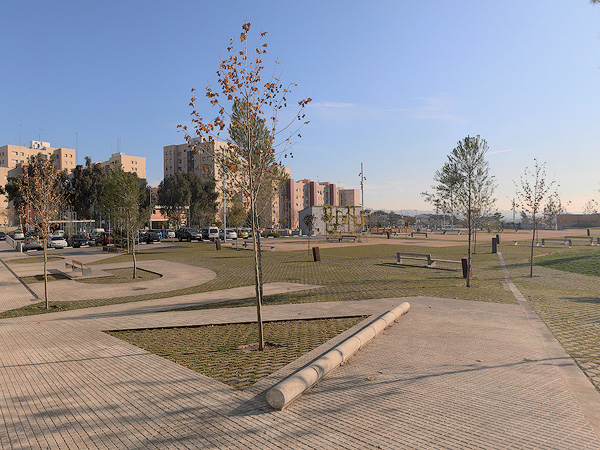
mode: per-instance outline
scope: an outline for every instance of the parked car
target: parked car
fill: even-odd
[[[89,243],[89,238],[84,234],[75,234],[69,239],[70,245],[74,248],[78,248],[82,246],[83,245],[88,245]]]
[[[0,232],[0,240],[5,240],[6,238],[6,234],[4,232]]]
[[[105,245],[114,244],[114,239],[112,235],[108,232],[102,232],[97,235],[95,239],[95,243],[101,245]]]
[[[25,236],[23,244],[23,251],[34,250],[43,250],[43,246],[38,235],[35,233],[29,233]]]
[[[67,242],[64,238],[63,236],[59,236],[53,235],[48,238],[48,240],[47,244],[48,248],[53,248],[62,249],[68,246]]]
[[[139,238],[140,242],[144,242],[148,244],[161,241],[161,238],[157,232],[153,230],[149,230],[142,233]]]
[[[165,229],[165,237],[168,238],[176,238],[175,231],[171,229],[167,229],[166,231]]]
[[[186,240],[184,241],[192,242],[190,241],[195,240],[202,241],[203,237],[202,233],[198,229],[192,228],[181,228],[175,232],[175,236],[180,242]]]
[[[245,239],[249,237],[249,234],[247,230],[241,228],[236,230],[237,232],[237,237],[243,239]]]
[[[25,236],[22,230],[18,229],[11,232],[8,234],[15,240],[22,240],[26,237]]]
[[[157,229],[150,229],[152,230],[148,230],[155,233],[162,239],[164,237],[163,230]]]
[[[202,235],[202,239],[214,241],[214,240],[219,239],[219,229],[216,227],[203,227],[201,230]]]
[[[228,239],[237,239],[237,234],[235,230],[231,229],[227,229],[225,233],[223,229],[220,229],[219,232],[219,238],[222,239],[225,237]]]

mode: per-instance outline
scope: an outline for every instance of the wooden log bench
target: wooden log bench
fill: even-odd
[[[555,238],[542,238],[542,247],[544,247],[546,242],[560,242],[566,245],[567,244],[570,246],[568,247],[572,247],[572,243],[571,239],[563,238],[565,239]]]
[[[418,235],[424,235],[426,239],[427,237],[428,239],[428,233],[426,232],[412,232],[410,235],[411,239],[412,238]]]
[[[565,236],[565,239],[576,240],[585,240],[589,241],[589,245],[593,245],[594,241],[593,237],[587,236]]]
[[[81,270],[83,276],[84,275],[90,275],[92,274],[92,270],[89,266],[85,266],[82,262],[74,260],[73,260],[69,263],[70,262],[65,262],[65,266],[67,267],[71,267],[72,272],[73,271],[77,270]]]

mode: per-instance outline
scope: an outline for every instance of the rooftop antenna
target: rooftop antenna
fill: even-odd
[[[121,136],[117,137],[117,153],[120,153],[121,149],[121,137],[119,137]]]
[[[75,158],[77,162],[78,148],[78,132],[76,132],[76,144],[75,149],[76,153],[76,157]]]
[[[22,125],[19,125],[19,140],[18,145],[21,146],[21,135]]]

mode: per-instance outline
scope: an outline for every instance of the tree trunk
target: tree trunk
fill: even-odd
[[[45,309],[49,309],[48,294],[48,290],[47,269],[47,241],[48,243],[47,237],[43,239],[43,244],[44,266],[44,291],[45,305]]]
[[[137,264],[135,252],[135,236],[132,232],[132,251],[133,271],[133,278],[134,280],[137,276]]]
[[[534,247],[536,232],[536,224],[535,215],[534,213],[532,218],[533,222],[533,229],[531,245],[530,264],[530,277],[533,277],[533,259]]]
[[[258,333],[258,343],[260,351],[264,350],[264,338],[263,334],[262,311],[263,284],[262,279],[261,255],[260,252],[260,236],[258,230],[258,226],[255,208],[256,207],[254,198],[251,196],[252,237],[254,250],[255,272],[255,287],[257,311]]]

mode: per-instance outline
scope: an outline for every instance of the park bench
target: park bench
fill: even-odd
[[[565,239],[576,240],[580,239],[589,241],[589,245],[593,245],[593,237],[587,236],[565,236]]]
[[[271,251],[275,249],[275,246],[265,244],[261,243],[260,246],[261,251],[262,251],[266,249],[272,250]],[[244,249],[252,249],[253,247],[251,244],[253,243],[245,240],[241,247]]]
[[[114,244],[116,245],[107,245],[103,246],[103,251],[114,252],[122,252],[123,250],[123,249],[122,245],[118,245]]]
[[[570,245],[568,246],[571,247],[572,247],[572,243],[571,239],[563,238],[565,239],[555,238],[542,238],[542,247],[544,247],[546,242],[549,241],[555,242],[559,242]]]
[[[326,242],[339,242],[339,238],[336,236],[326,236]]]
[[[444,235],[449,234],[455,234],[459,235],[461,234],[461,230],[444,230],[443,233]]]
[[[71,267],[72,272],[73,271],[77,270],[81,270],[83,276],[84,275],[91,275],[92,271],[91,267],[86,266],[81,262],[74,260],[73,260],[69,263],[70,262],[65,262],[65,266],[67,267]]]
[[[428,233],[426,232],[411,232],[410,237],[412,238],[418,235],[424,235],[426,239],[427,237],[428,239]]]
[[[437,259],[432,258],[430,254],[407,253],[403,252],[397,252],[396,254],[397,264],[403,264],[403,259],[410,259],[415,260],[426,261],[428,267],[436,267],[437,262],[453,264],[458,264],[462,270],[462,261],[447,260],[441,259]]]
[[[357,236],[353,235],[343,235],[339,238],[339,242],[343,242],[344,240],[348,240],[348,241],[352,240],[352,242],[356,242],[357,240]]]

